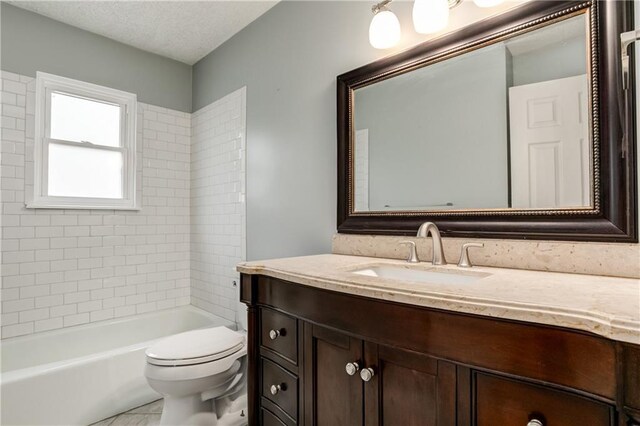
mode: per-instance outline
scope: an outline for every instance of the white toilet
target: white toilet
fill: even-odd
[[[246,334],[223,327],[216,327],[189,331],[168,337],[149,347],[146,351],[147,361],[145,369],[145,375],[150,386],[164,397],[164,405],[160,425],[193,425],[238,426],[247,424],[246,410],[247,406],[245,383],[246,383]]]

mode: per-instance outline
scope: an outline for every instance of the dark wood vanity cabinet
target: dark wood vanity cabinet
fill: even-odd
[[[355,338],[343,333],[312,324],[305,324],[305,354],[309,354],[305,377],[307,381],[306,393],[305,424],[326,425],[455,425],[456,375],[455,365],[421,354],[381,345]],[[372,374],[365,382],[360,375],[363,368],[369,368]],[[352,366],[353,376],[346,372],[347,363]]]
[[[422,354],[365,342],[365,365],[372,366],[376,373],[370,382],[364,383],[365,405],[365,425],[424,425],[455,426],[456,378],[456,370],[454,364],[432,358]]]
[[[559,391],[518,381],[486,374],[475,373],[475,422],[478,426],[501,425],[525,425],[533,418],[537,418],[542,424],[555,425],[608,425],[613,424],[613,408],[607,404],[567,392]]]
[[[363,424],[363,403],[364,399],[362,382],[358,376],[351,376],[346,373],[345,366],[352,362],[362,362],[362,340],[312,324],[305,323],[305,413],[304,424],[328,425],[333,424]]]
[[[242,275],[241,297],[249,308],[249,419],[251,425],[408,426],[640,426],[640,348],[635,345],[619,343],[590,334],[554,327],[435,310],[323,290],[259,275]]]

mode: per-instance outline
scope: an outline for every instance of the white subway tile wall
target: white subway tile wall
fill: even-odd
[[[35,79],[2,71],[1,116],[1,168],[2,234],[1,337],[5,338],[169,308],[190,303],[190,146],[191,114],[139,103],[137,138],[138,148],[137,193],[141,211],[25,209],[24,201],[32,190],[35,89]]]
[[[236,264],[246,259],[245,234],[245,119],[246,89],[242,88],[192,114],[191,210],[191,304],[230,320],[235,320],[238,303],[237,287],[232,286],[234,281],[239,282],[239,274],[235,271]]]

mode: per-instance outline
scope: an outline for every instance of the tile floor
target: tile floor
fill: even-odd
[[[158,400],[153,402],[133,409],[93,424],[92,426],[156,426],[159,424],[163,406],[163,399]]]

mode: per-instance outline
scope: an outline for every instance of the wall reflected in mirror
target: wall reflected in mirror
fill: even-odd
[[[590,128],[587,20],[583,14],[354,90],[353,183],[355,212],[378,211],[581,208],[591,206],[593,153]]]

